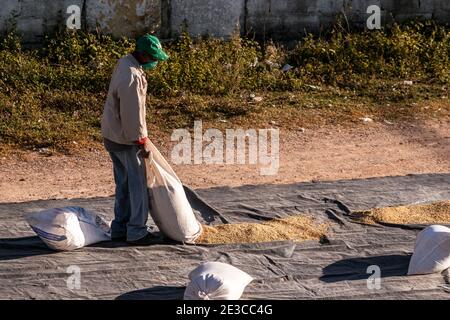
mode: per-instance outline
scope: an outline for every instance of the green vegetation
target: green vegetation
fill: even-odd
[[[254,41],[235,37],[229,40],[207,39],[192,39],[186,35],[171,43],[164,44],[171,58],[156,69],[148,72],[148,122],[153,131],[192,126],[193,119],[202,119],[218,126],[226,120],[228,125],[259,125],[272,120],[282,123],[284,127],[309,126],[326,123],[347,123],[367,114],[380,119],[397,119],[425,114],[435,116],[449,111],[450,57],[450,29],[427,22],[414,22],[384,30],[348,33],[336,28],[323,37],[308,36],[291,49],[270,43],[263,46]],[[113,39],[109,36],[89,33],[66,31],[47,37],[41,49],[23,50],[19,38],[11,33],[0,40],[0,146],[18,146],[22,148],[50,147],[60,151],[69,151],[74,141],[81,143],[100,141],[100,118],[111,74],[117,59],[133,50],[134,41],[130,39]],[[263,101],[256,101],[250,93],[263,97]],[[288,71],[281,70],[286,63],[293,67]]]

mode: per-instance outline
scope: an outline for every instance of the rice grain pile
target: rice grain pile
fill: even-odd
[[[366,211],[353,212],[354,217],[365,223],[373,224],[377,222],[399,224],[450,224],[450,201],[443,201],[429,204],[425,204],[405,206],[392,207],[378,208]]]
[[[251,223],[229,224],[214,226],[209,226],[203,225],[203,233],[196,241],[197,244],[219,244],[242,243],[247,243],[266,242],[282,240],[293,240],[300,241],[320,239],[324,236],[328,228],[327,224],[316,224],[313,219],[305,216],[294,216],[283,219],[276,219],[261,223]]]

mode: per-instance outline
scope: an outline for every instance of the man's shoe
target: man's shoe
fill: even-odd
[[[127,241],[128,244],[142,246],[154,244],[158,243],[162,243],[161,242],[163,238],[159,233],[147,233],[147,235],[137,240],[131,241]]]
[[[118,242],[126,242],[126,236],[118,236],[114,237],[111,237],[111,241]]]

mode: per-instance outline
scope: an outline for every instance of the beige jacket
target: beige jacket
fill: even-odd
[[[101,129],[103,137],[116,143],[132,145],[137,141],[147,136],[146,115],[146,97],[147,83],[144,71],[137,60],[130,54],[128,54],[119,60],[114,70],[110,84],[106,102],[104,108],[101,125]]]

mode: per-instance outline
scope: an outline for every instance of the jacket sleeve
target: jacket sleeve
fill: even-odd
[[[146,116],[146,107],[145,103],[146,97],[146,87],[142,80],[139,76],[132,74],[128,81],[123,81],[118,90],[118,94],[120,101],[120,111],[121,125],[124,137],[130,142],[135,142],[147,137]]]

